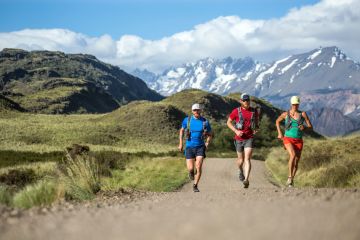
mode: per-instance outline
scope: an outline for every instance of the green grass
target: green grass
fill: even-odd
[[[59,86],[52,89],[41,89],[43,90],[36,89],[36,91],[26,93],[26,95],[19,97],[12,97],[12,101],[13,100],[21,105],[25,109],[32,111],[42,111],[48,109],[50,109],[46,111],[51,112],[51,110],[66,108],[65,106],[70,104],[70,100],[65,100],[75,93],[79,93],[83,88],[76,86]],[[23,92],[14,88],[13,90],[16,94],[16,92]],[[27,89],[28,85],[23,88]]]
[[[9,166],[17,164],[41,161],[53,161],[58,162],[64,155],[65,148],[75,143],[88,145],[93,152],[111,151],[115,152],[132,153],[137,153],[146,152],[150,154],[164,154],[176,150],[176,136],[177,132],[176,128],[172,129],[161,128],[162,122],[154,121],[162,131],[154,131],[155,127],[149,130],[148,125],[142,121],[137,120],[139,128],[130,124],[136,130],[126,131],[118,131],[119,125],[126,127],[128,121],[126,117],[120,119],[115,116],[103,121],[103,114],[65,115],[23,114],[10,113],[1,115],[0,120],[0,161],[0,167]],[[164,134],[159,138],[156,136],[164,130]],[[145,133],[151,136],[146,138]],[[144,134],[144,139],[140,134]]]
[[[236,157],[233,144],[234,135],[227,127],[225,123],[227,116],[238,104],[237,100],[198,90],[186,90],[159,102],[137,101],[129,103],[110,113],[104,114],[82,114],[60,115],[35,114],[6,111],[0,115],[0,179],[5,179],[0,193],[4,203],[20,207],[43,206],[62,198],[69,200],[81,200],[94,198],[98,190],[111,191],[124,188],[132,188],[150,191],[172,191],[178,188],[187,181],[185,162],[182,154],[177,152],[178,132],[181,122],[188,112],[195,101],[204,104],[206,110],[204,114],[211,122],[215,136],[207,157]],[[277,112],[272,107],[266,105],[265,114],[261,121],[261,131],[258,135],[253,158],[264,159],[269,152],[269,148],[275,145],[275,129],[269,118]],[[90,154],[82,159],[65,159],[65,149],[73,144],[79,144],[89,146]],[[46,98],[47,94],[42,95],[37,90],[35,99]],[[32,92],[28,92],[26,96],[31,96]],[[355,178],[351,181],[356,182]]]
[[[124,171],[119,170],[115,170],[111,173],[114,175],[110,178],[103,178],[102,185],[103,190],[116,190],[126,188],[132,188],[150,191],[162,192],[165,191],[174,191],[184,184],[187,180],[187,175],[185,163],[183,158],[147,158],[143,159],[139,159],[131,161]]]
[[[360,151],[360,137],[352,137],[350,138],[341,138],[321,140],[314,140],[306,139],[304,142],[304,147],[302,156],[299,165],[299,169],[295,180],[296,186],[304,187],[308,186],[315,187],[360,187],[360,161],[358,154]],[[266,166],[271,172],[276,181],[283,185],[286,181],[288,172],[288,153],[281,147],[279,148],[275,148],[271,151],[266,160]]]
[[[134,189],[159,192],[176,190],[187,181],[186,167],[183,157],[142,157],[130,154],[106,152],[101,152],[79,156],[74,159],[70,157],[66,158],[63,162],[58,164],[51,162],[27,164],[3,168],[0,169],[0,179],[5,176],[11,179],[6,182],[0,184],[0,203],[21,208],[29,208],[35,206],[47,206],[61,199],[81,201],[93,199],[98,191],[114,191],[120,189]],[[17,174],[14,181],[13,175],[7,176],[15,171],[22,172],[22,174]],[[23,182],[18,184],[19,179]],[[31,179],[27,177],[29,175]]]
[[[66,158],[61,166],[62,172],[61,177],[61,181],[65,183],[65,193],[67,198],[77,200],[88,200],[94,198],[96,193],[100,190],[100,168],[99,164],[94,157],[86,155],[81,155],[74,158],[67,154]]]
[[[0,186],[0,204],[9,205],[13,204],[12,203],[12,196],[10,192],[10,190],[7,186],[1,185]]]
[[[18,187],[21,187],[38,180],[47,176],[55,175],[55,163],[51,162],[35,162],[37,163],[32,163],[12,166],[0,168],[0,179],[1,183]]]
[[[62,198],[63,193],[56,182],[52,180],[42,180],[34,184],[26,187],[22,190],[16,193],[13,198],[13,206],[20,208],[29,208],[35,206],[47,206],[58,200]]]
[[[35,163],[36,162],[57,162],[61,160],[65,154],[61,151],[43,152],[22,151],[8,150],[0,150],[0,173],[2,168],[19,165]],[[35,150],[39,150],[38,148]]]
[[[191,108],[191,104],[197,101],[205,105],[205,116],[210,118],[215,135],[213,150],[220,152],[232,149],[232,142],[233,134],[227,127],[225,123],[227,116],[238,104],[236,100],[198,90],[187,90],[176,94],[160,102],[136,101],[123,106],[109,114],[87,114],[55,115],[20,113],[4,113],[0,117],[0,166],[12,162],[20,162],[21,156],[10,158],[18,153],[28,152],[24,158],[29,162],[31,157],[42,161],[46,158],[50,161],[59,161],[58,156],[70,145],[76,143],[90,146],[92,151],[103,151],[165,153],[176,150],[178,139],[178,132],[181,122]],[[266,105],[264,109],[264,116],[261,121],[261,130],[258,135],[259,147],[273,147],[276,132],[274,125],[270,122],[270,117],[275,114],[275,110]],[[34,156],[38,153],[53,153],[58,152],[52,156]]]

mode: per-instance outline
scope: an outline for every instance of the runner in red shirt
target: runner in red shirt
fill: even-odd
[[[250,160],[252,155],[253,147],[253,140],[254,134],[258,131],[259,121],[259,114],[257,109],[250,107],[250,97],[247,93],[243,93],[240,98],[240,102],[241,106],[233,110],[229,116],[227,122],[227,126],[235,133],[234,142],[238,158],[237,159],[237,165],[239,169],[239,179],[243,182],[244,188],[248,188],[249,184],[249,177],[251,168],[251,164]],[[235,122],[235,125],[232,124]]]

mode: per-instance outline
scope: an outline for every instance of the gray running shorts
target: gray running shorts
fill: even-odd
[[[235,139],[234,144],[237,152],[243,152],[244,150],[244,148],[253,148],[253,138],[249,138],[251,139],[241,140],[242,141],[236,140]]]

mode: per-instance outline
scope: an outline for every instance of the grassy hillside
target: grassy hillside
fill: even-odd
[[[222,152],[233,151],[233,134],[226,126],[227,115],[240,104],[233,97],[224,97],[198,90],[185,90],[159,102],[135,101],[123,106],[109,114],[53,115],[22,113],[8,113],[0,117],[1,142],[0,151],[7,151],[7,156],[11,155],[11,151],[16,152],[30,152],[34,153],[55,152],[61,152],[68,146],[75,143],[89,145],[94,151],[109,150],[127,152],[139,152],[143,151],[154,153],[176,151],[178,140],[178,131],[184,117],[189,114],[192,104],[197,102],[205,105],[204,114],[211,122],[215,135],[210,151],[215,152]],[[269,104],[259,99],[253,99],[261,108],[262,116],[260,123],[261,129],[256,138],[256,147],[271,147],[277,144],[274,121],[280,111]]]
[[[180,124],[185,115],[182,111],[172,105],[165,104],[164,102],[158,102],[136,101],[128,104],[96,120],[98,122],[106,123],[113,126],[110,131],[114,133],[119,133],[120,136],[127,136],[122,139],[132,139],[141,143],[175,144],[177,141],[177,135]]]
[[[17,103],[11,100],[0,94],[0,112],[9,111],[17,111],[24,112],[25,110]]]
[[[233,134],[227,127],[225,123],[228,115],[232,109],[239,105],[235,97],[224,97],[198,90],[186,90],[161,101],[157,102],[143,101],[134,101],[106,114],[70,114],[56,115],[25,113],[9,110],[3,111],[0,118],[0,202],[13,206],[26,207],[47,205],[60,199],[75,199],[80,200],[93,198],[98,191],[115,191],[125,188],[132,188],[156,191],[168,191],[176,189],[186,181],[186,169],[182,154],[177,152],[178,132],[182,119],[190,113],[191,105],[197,102],[205,105],[204,114],[211,122],[215,135],[214,143],[210,146],[209,156],[229,154],[228,156],[234,157]],[[264,158],[271,148],[277,144],[274,120],[281,111],[273,107],[267,102],[255,98],[254,101],[262,108],[261,129],[256,138],[257,149],[254,158]],[[90,147],[90,155],[83,156],[76,160],[65,157],[65,148],[73,144],[82,144]],[[11,104],[11,100],[4,98],[4,106]],[[91,176],[88,180],[85,176]]]
[[[358,155],[360,151],[360,136],[355,137],[342,138],[319,140],[305,139],[303,152],[299,167],[298,173],[295,179],[295,185],[299,187],[309,186],[316,187],[360,187],[360,159]],[[276,180],[281,184],[285,184],[287,178],[288,154],[283,148],[274,148],[268,156],[266,160],[266,164],[268,168],[272,173]]]
[[[227,117],[233,109],[239,105],[238,101],[231,98],[225,97],[215,94],[196,89],[188,89],[175,94],[161,101],[166,104],[170,104],[176,107],[188,115],[191,114],[191,106],[195,103],[201,103],[204,107],[203,115],[213,121],[222,122],[227,120]]]
[[[358,130],[360,129],[356,130],[352,132],[347,134],[346,136],[349,137],[353,137],[360,136],[360,130]]]
[[[66,54],[61,52],[43,51],[34,51],[30,52],[18,49],[5,49],[0,52],[0,94],[4,95],[8,98],[19,104],[23,108],[31,112],[42,113],[100,113],[109,112],[128,102],[136,100],[146,100],[157,101],[164,98],[147,87],[145,83],[140,79],[126,73],[117,67],[100,61],[93,56],[85,54]]]

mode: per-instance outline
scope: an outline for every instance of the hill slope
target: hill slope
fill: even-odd
[[[355,131],[360,128],[360,122],[348,117],[343,115],[340,110],[329,108],[317,108],[319,109],[314,109],[308,112],[310,118],[313,122],[314,126],[314,130],[315,129],[327,136],[332,136],[345,135],[350,132]]]
[[[125,103],[136,100],[146,100],[157,101],[162,99],[162,96],[149,89],[144,82],[140,79],[128,74],[117,67],[101,62],[93,56],[84,54],[65,54],[61,52],[41,51],[34,51],[30,52],[17,49],[4,49],[0,54],[0,93],[4,95],[8,98],[18,103],[24,108],[32,112],[53,113],[94,112],[108,112],[113,110]]]
[[[218,60],[210,58],[205,58],[193,63],[186,63],[180,66],[167,69],[161,74],[156,75],[145,70],[137,70],[132,73],[145,80],[151,88],[155,89],[165,95],[169,95],[187,88],[197,88],[223,95],[234,92],[247,92],[252,95],[266,99],[276,106],[285,109],[289,107],[289,100],[292,95],[299,95],[303,101],[301,108],[306,111],[314,109],[313,120],[316,126],[320,126],[322,122],[315,122],[322,117],[315,114],[322,111],[316,109],[333,108],[340,110],[343,116],[337,114],[339,122],[349,117],[359,124],[360,108],[360,64],[349,58],[338,47],[326,47],[315,49],[305,53],[295,54],[268,64],[256,62],[250,58],[239,59],[227,58]],[[325,135],[343,135],[344,131],[337,131],[337,124],[315,129]],[[355,124],[353,128],[348,124],[347,133],[357,129]],[[336,131],[327,131],[333,129]]]
[[[11,100],[0,94],[0,111],[18,111],[22,112],[25,111],[20,105]]]
[[[13,112],[9,114],[0,114],[0,128],[1,136],[0,151],[11,158],[9,161],[17,161],[21,159],[13,152],[62,152],[65,148],[74,143],[88,145],[93,151],[104,150],[127,152],[167,153],[171,151],[176,151],[178,142],[178,135],[182,120],[189,112],[193,103],[198,102],[205,105],[204,116],[209,119],[215,136],[210,149],[214,154],[228,153],[234,149],[233,140],[234,134],[226,125],[226,120],[232,109],[239,105],[236,99],[238,94],[228,97],[224,97],[198,90],[186,90],[159,102],[141,101],[134,101],[106,114],[90,114],[50,115],[27,113],[19,113]],[[260,132],[256,133],[255,143],[257,148],[266,147],[272,147],[280,144],[278,140],[274,122],[281,111],[263,100],[254,98],[254,102],[258,102],[262,112],[260,124]],[[260,156],[256,156],[258,159],[264,155],[259,151]],[[312,137],[319,137],[317,134]]]

